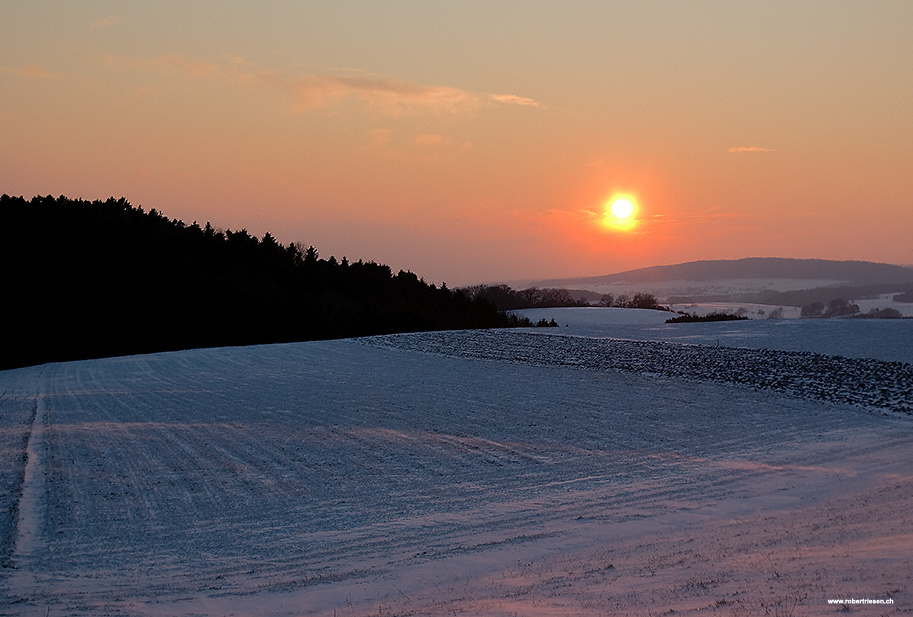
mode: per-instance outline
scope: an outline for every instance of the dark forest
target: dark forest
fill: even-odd
[[[282,246],[268,233],[259,239],[245,231],[216,230],[210,223],[189,225],[153,210],[147,212],[122,198],[91,201],[48,196],[29,199],[4,195],[0,199],[0,258],[2,266],[5,319],[0,356],[0,369],[60,361],[195,348],[287,342],[414,331],[498,327],[508,325],[507,317],[483,298],[471,299],[461,292],[427,283],[411,272],[393,273],[389,267],[378,263],[320,258],[316,249],[296,243]]]

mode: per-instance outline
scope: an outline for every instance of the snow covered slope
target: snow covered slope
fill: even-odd
[[[896,412],[898,397],[912,388],[908,365],[865,364],[896,371],[871,390],[843,370],[847,360],[772,354],[772,366],[787,358],[801,378],[789,387],[732,382],[732,350],[700,347],[702,371],[684,374],[670,369],[696,347],[599,341],[527,330],[422,334],[256,347],[202,350],[39,366],[0,373],[0,614],[9,615],[645,615],[658,613],[744,615],[833,613],[828,598],[893,599],[873,615],[913,607],[913,539],[908,520],[913,509],[913,420]],[[830,373],[831,392],[874,393],[867,401],[845,396],[819,400],[814,372],[803,372],[817,362]]]

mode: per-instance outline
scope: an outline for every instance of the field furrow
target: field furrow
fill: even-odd
[[[835,491],[888,490],[909,475],[909,466],[896,455],[913,445],[909,420],[867,413],[853,407],[708,380],[594,368],[583,341],[523,334],[475,333],[478,337],[444,334],[183,352],[50,365],[0,374],[7,463],[8,511],[17,510],[16,486],[26,486],[31,541],[16,552],[16,525],[3,527],[11,566],[2,572],[1,614],[26,615],[46,611],[69,615],[219,613],[246,599],[293,600],[297,614],[331,615],[334,608],[367,615],[392,598],[423,598],[402,614],[436,614],[429,606],[452,606],[459,593],[444,573],[474,563],[462,589],[490,609],[484,598],[501,597],[534,581],[560,597],[563,583],[542,569],[541,560],[587,554],[588,566],[567,580],[614,580],[592,559],[593,552],[624,544],[639,577],[674,566],[664,558],[641,563],[634,541],[656,543],[655,532],[669,528],[673,545],[685,541],[674,531],[718,517],[721,525],[758,514],[759,503],[772,515],[825,503]],[[40,391],[42,431],[37,442],[41,485],[25,480],[23,456]],[[689,593],[702,594],[701,583],[692,583]],[[661,358],[678,352],[663,346]],[[281,614],[250,608],[250,614]]]

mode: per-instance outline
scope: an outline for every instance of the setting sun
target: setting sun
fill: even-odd
[[[604,212],[601,221],[602,226],[607,229],[617,231],[630,231],[636,226],[637,220],[637,208],[636,201],[631,195],[615,195],[605,203]]]
[[[623,198],[614,201],[611,206],[611,211],[614,216],[619,219],[628,219],[633,213],[633,205],[630,200]]]

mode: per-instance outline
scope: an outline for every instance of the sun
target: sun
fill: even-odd
[[[632,202],[626,198],[618,198],[611,205],[611,213],[618,219],[624,220],[632,216],[634,209]]]
[[[629,231],[634,229],[637,224],[637,217],[638,207],[636,199],[630,195],[619,195],[617,194],[605,202],[604,212],[600,222],[605,229],[617,231]]]

